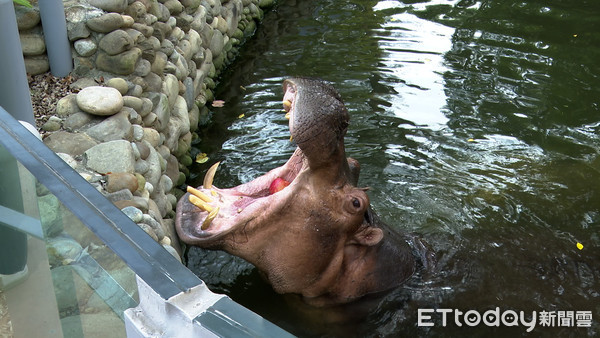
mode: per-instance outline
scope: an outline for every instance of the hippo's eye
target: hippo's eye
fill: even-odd
[[[353,198],[352,203],[353,206],[358,209],[359,208],[361,207],[361,203],[360,202],[357,198]]]

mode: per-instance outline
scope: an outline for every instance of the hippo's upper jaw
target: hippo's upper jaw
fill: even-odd
[[[186,243],[206,248],[221,249],[243,258],[256,266],[278,293],[300,293],[308,303],[317,305],[345,303],[370,293],[386,290],[398,285],[414,272],[415,262],[408,244],[384,224],[372,213],[366,189],[357,187],[359,165],[355,160],[346,158],[343,139],[349,123],[348,113],[337,91],[322,81],[302,78],[285,80],[283,106],[290,121],[290,132],[298,147],[287,163],[252,181],[230,189],[202,186],[183,196],[177,205],[176,228],[179,236]]]
[[[260,217],[270,217],[287,203],[305,187],[307,183],[298,184],[296,178],[301,172],[309,170],[323,172],[312,176],[314,182],[315,177],[325,180],[327,185],[337,184],[345,184],[345,179],[350,178],[355,181],[346,162],[343,140],[349,121],[348,113],[337,91],[329,85],[319,80],[302,78],[284,80],[283,84],[284,92],[283,104],[289,124],[292,139],[299,147],[285,164],[250,182],[228,189],[220,189],[212,186],[208,189],[201,187],[197,189],[205,194],[210,201],[204,201],[208,208],[201,209],[189,202],[189,193],[178,202],[176,221],[178,233],[181,239],[188,244],[210,247],[218,246],[220,238],[224,237],[240,226],[244,226],[261,221]],[[289,186],[272,195],[269,189],[276,179],[282,179]],[[216,210],[213,220],[206,220],[211,210]]]
[[[197,189],[211,200],[205,203],[211,208],[207,210],[198,207],[190,202],[189,198],[191,194],[189,192],[180,199],[177,206],[176,220],[178,236],[187,244],[205,247],[214,247],[219,248],[223,243],[224,238],[239,227],[246,226],[261,221],[261,217],[274,214],[276,210],[283,208],[298,184],[295,178],[308,167],[303,158],[301,150],[297,149],[290,159],[282,166],[274,169],[262,176],[250,182],[228,189],[221,189],[214,186],[210,188],[198,187]],[[274,194],[270,194],[270,185],[279,178],[291,184]],[[210,213],[209,210],[215,210],[219,208],[214,220],[205,222]]]

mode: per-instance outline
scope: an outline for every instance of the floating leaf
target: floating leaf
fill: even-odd
[[[576,245],[579,250],[582,250],[583,248],[583,244],[582,244],[578,242]]]
[[[470,138],[466,141],[470,142],[474,142],[475,140],[472,138]]]
[[[199,153],[196,157],[196,162],[201,164],[206,162],[210,159],[209,158],[206,153]]]
[[[215,107],[223,107],[225,105],[225,101],[221,100],[215,100],[212,102],[212,106]]]
[[[239,115],[238,118],[239,119],[243,118],[244,116],[245,118],[245,113],[244,115],[243,113]]]

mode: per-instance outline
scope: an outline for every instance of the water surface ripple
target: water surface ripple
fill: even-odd
[[[207,152],[212,161],[193,169],[202,174],[213,161],[224,161],[214,184],[221,186],[239,185],[283,163],[294,149],[281,108],[281,83],[286,77],[298,75],[320,77],[333,83],[341,93],[353,119],[346,139],[347,153],[362,163],[360,185],[369,186],[372,205],[381,218],[398,229],[421,234],[435,250],[439,261],[434,272],[417,276],[389,296],[357,330],[362,336],[431,335],[440,336],[525,334],[525,327],[458,327],[452,323],[447,326],[417,327],[418,308],[444,308],[485,311],[496,308],[519,311],[593,311],[592,327],[535,327],[535,335],[570,336],[599,334],[600,312],[600,157],[600,4],[596,1],[472,1],[349,1],[342,3],[331,0],[300,1],[282,0],[278,8],[267,15],[255,38],[248,42],[241,56],[222,79],[215,96],[227,102],[224,108],[213,108],[211,122],[194,151]],[[313,335],[285,309],[285,301],[264,284],[250,265],[229,255],[192,249],[189,266],[213,287],[298,335]],[[576,247],[577,241],[585,245],[582,251]]]

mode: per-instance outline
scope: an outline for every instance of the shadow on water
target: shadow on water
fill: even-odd
[[[360,184],[370,186],[371,203],[381,218],[402,231],[419,233],[434,247],[439,261],[435,272],[416,276],[378,302],[371,314],[350,331],[360,336],[429,335],[442,336],[525,335],[527,327],[519,323],[517,327],[456,324],[450,314],[445,328],[439,313],[432,314],[433,326],[418,326],[418,309],[437,309],[523,311],[530,320],[536,318],[535,335],[569,336],[598,334],[600,314],[600,157],[600,4],[592,1],[359,1],[281,1],[277,9],[267,14],[263,25],[219,83],[215,98],[225,100],[225,107],[213,109],[210,125],[200,132],[203,139],[195,145],[195,151],[209,154],[209,164],[196,164],[192,171],[202,175],[211,163],[223,161],[214,184],[225,187],[241,184],[283,163],[293,151],[285,118],[281,112],[282,80],[295,75],[321,77],[333,83],[341,93],[353,119],[346,139],[347,153],[362,164]],[[193,248],[190,254],[189,266],[215,290],[229,294],[239,302],[294,333],[301,335],[315,334],[289,307],[289,300],[272,292],[252,266],[235,256]],[[579,311],[591,311],[592,327],[576,327],[586,322],[568,319]],[[544,327],[539,321],[541,311],[554,311],[554,327]],[[200,185],[201,177],[192,177],[191,184]]]

